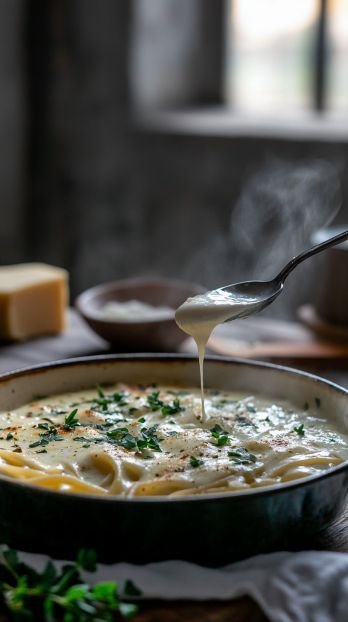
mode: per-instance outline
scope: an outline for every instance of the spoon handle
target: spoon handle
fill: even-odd
[[[318,244],[307,250],[290,260],[277,276],[275,279],[277,281],[283,282],[294,268],[300,263],[306,259],[324,250],[329,247],[336,245],[345,240],[348,239],[348,230],[347,230],[319,244]]]

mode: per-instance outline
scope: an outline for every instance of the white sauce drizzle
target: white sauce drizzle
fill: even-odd
[[[197,345],[200,373],[201,390],[202,412],[202,418],[204,422],[206,419],[204,404],[204,388],[203,369],[206,345],[211,334],[216,326],[226,321],[238,317],[246,306],[250,307],[254,302],[257,306],[257,298],[254,299],[249,296],[243,297],[239,294],[236,298],[230,293],[222,289],[216,289],[194,297],[189,298],[176,310],[175,317],[176,322],[180,328],[194,339]]]

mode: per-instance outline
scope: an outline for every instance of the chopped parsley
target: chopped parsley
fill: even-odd
[[[179,414],[181,412],[185,410],[184,407],[181,406],[180,401],[177,397],[176,399],[173,399],[172,404],[166,404],[162,406],[161,410],[162,416]]]
[[[228,452],[228,455],[231,460],[237,464],[249,465],[254,463],[257,461],[257,457],[253,454],[249,452],[246,448],[240,447],[234,448]]]
[[[137,441],[137,446],[139,450],[147,449],[151,449],[155,451],[161,452],[162,451],[160,447],[159,443],[162,439],[158,438],[156,434],[157,426],[153,426],[149,428],[143,427],[141,430],[141,437]]]
[[[304,424],[299,424],[299,425],[294,427],[293,430],[295,432],[301,437],[303,437],[305,434]]]
[[[93,443],[97,444],[99,443],[106,442],[106,438],[104,437],[89,437],[81,436],[77,436],[73,438],[73,441],[81,442],[89,444]]]
[[[6,437],[6,440],[12,440],[14,437],[14,435],[10,432],[9,432]]]
[[[161,409],[164,404],[162,400],[159,399],[159,396],[160,392],[158,391],[154,391],[149,395],[147,396],[146,407],[152,411],[155,412]]]
[[[227,444],[229,440],[228,438],[228,434],[219,424],[215,424],[210,430],[211,433],[214,439],[214,444],[218,446],[223,446]]]
[[[201,460],[195,457],[196,456],[191,456],[190,459],[190,464],[193,468],[197,468],[203,464],[203,460]]]
[[[119,428],[114,430],[107,432],[107,439],[113,442],[118,445],[123,447],[126,449],[133,449],[137,447],[137,441],[136,437],[129,433],[128,428]]]
[[[129,432],[129,428],[119,428],[106,432],[106,435],[97,437],[76,436],[72,439],[77,442],[82,442],[84,447],[88,447],[91,443],[97,443],[107,442],[124,448],[128,450],[142,451],[145,449],[151,449],[160,452],[162,451],[159,444],[161,440],[156,434],[157,426],[153,426],[149,428],[142,427],[139,436],[135,436]],[[47,444],[42,442],[39,444]]]
[[[50,442],[61,441],[63,440],[63,436],[59,435],[58,434],[57,430],[54,426],[50,426],[48,430],[43,433],[38,434],[41,438],[33,443],[29,444],[29,448],[33,448],[41,446],[45,446],[49,444]]]
[[[185,408],[181,404],[179,398],[174,398],[171,404],[169,403],[164,403],[159,397],[160,391],[155,391],[147,396],[147,401],[145,406],[153,412],[156,412],[160,410],[163,416],[171,415],[175,415],[185,410]]]
[[[109,395],[106,395],[103,393],[97,398],[89,401],[92,403],[92,409],[96,412],[103,413],[107,413],[110,409],[114,410],[115,406],[119,408],[129,405],[126,399],[126,394],[122,392],[115,392]]]
[[[71,406],[74,407],[78,406],[82,404],[91,404],[91,408],[96,412],[103,414],[110,414],[115,411],[115,407],[117,409],[128,405],[126,393],[122,392],[115,392],[111,394],[105,394],[102,388],[97,384],[97,389],[98,397],[91,399],[73,403]]]

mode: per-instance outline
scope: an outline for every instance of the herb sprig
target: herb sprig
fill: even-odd
[[[130,603],[124,602],[120,594],[117,583],[110,581],[98,582],[93,587],[84,581],[81,575],[81,571],[96,572],[96,556],[94,550],[80,550],[76,563],[65,565],[59,572],[52,562],[48,561],[42,572],[38,572],[28,565],[20,561],[17,552],[11,549],[5,549],[0,556],[0,609],[9,615],[11,620],[33,622],[52,622],[57,619],[66,622],[111,621],[115,619],[115,614],[119,613],[124,618],[131,618],[138,609],[137,605]],[[139,595],[140,591],[131,582],[127,582],[123,593],[130,596]]]
[[[78,410],[77,408],[73,410],[65,417],[64,425],[64,429],[65,428],[69,430],[74,429],[78,426],[80,426],[80,423],[77,416]]]

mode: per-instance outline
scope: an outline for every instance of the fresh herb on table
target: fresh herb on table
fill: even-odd
[[[303,437],[305,434],[304,424],[300,424],[300,425],[294,427],[293,430],[295,432],[301,437]]]
[[[28,565],[20,561],[17,552],[11,549],[7,549],[2,552],[0,559],[0,609],[14,621],[41,622],[52,622],[56,620],[62,620],[66,622],[75,622],[102,621],[111,622],[116,619],[117,614],[129,619],[135,614],[138,609],[137,605],[123,601],[116,583],[112,581],[99,582],[92,586],[85,582],[81,575],[81,571],[96,572],[96,556],[93,550],[81,550],[75,563],[65,565],[59,572],[52,562],[48,561],[42,572],[38,572]],[[142,592],[129,580],[125,585],[124,594],[130,596],[138,596]]]
[[[80,423],[77,417],[77,415],[78,409],[74,409],[65,417],[64,424],[64,428],[69,429],[69,430],[74,429],[78,426],[80,426]]]
[[[235,448],[228,452],[228,455],[231,460],[237,464],[240,464],[247,465],[255,463],[257,461],[257,457],[253,454],[249,452],[246,448],[241,447],[239,448]]]
[[[215,424],[210,430],[211,433],[214,439],[214,444],[218,446],[223,446],[227,444],[229,439],[228,438],[228,434],[219,424]]]
[[[190,464],[193,468],[197,468],[203,464],[203,460],[201,460],[195,457],[196,456],[191,456],[190,459]]]

